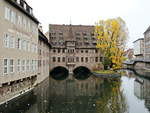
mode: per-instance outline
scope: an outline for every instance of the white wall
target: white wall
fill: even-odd
[[[142,40],[137,40],[139,41],[134,42],[134,55],[144,54],[143,53],[143,51],[140,51],[143,49],[141,47],[143,46],[141,45],[142,43],[141,44]]]

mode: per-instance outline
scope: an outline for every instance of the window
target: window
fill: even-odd
[[[35,70],[34,69],[34,60],[32,60],[31,63],[31,71]]]
[[[35,69],[38,70],[38,60],[35,60]]]
[[[41,67],[41,60],[38,60],[38,67]]]
[[[96,48],[95,53],[98,53],[98,50]]]
[[[64,58],[63,56],[62,61],[65,62],[65,57]]]
[[[10,9],[6,7],[5,8],[5,19],[10,20]]]
[[[76,57],[76,62],[79,62],[79,57]]]
[[[28,29],[30,32],[31,24],[30,26],[30,21],[28,19],[28,25],[27,23]]]
[[[58,62],[60,62],[60,57],[58,57]]]
[[[29,71],[30,69],[30,63],[28,59],[26,62],[26,70]]]
[[[27,7],[26,3],[24,3],[24,4],[24,8],[26,11]]]
[[[30,51],[30,43],[31,42],[27,41],[27,51]]]
[[[76,32],[76,34],[75,32],[76,36],[80,36],[80,32]]]
[[[38,52],[38,48],[36,44],[32,43],[31,50],[33,52],[37,53]]]
[[[80,40],[80,37],[76,37],[77,40]]]
[[[81,62],[84,62],[84,58],[82,56],[81,58]]]
[[[71,62],[70,58],[68,58],[68,62]]]
[[[100,57],[100,62],[104,61],[103,60],[103,57]]]
[[[36,70],[36,60],[33,60],[33,71],[35,71]],[[43,65],[45,65],[43,64]],[[44,63],[44,62],[43,62]]]
[[[8,59],[4,59],[4,74],[7,74],[8,72]]]
[[[63,37],[59,37],[59,40],[63,40]],[[64,43],[60,44],[63,45],[63,44]]]
[[[22,71],[25,71],[25,60],[22,60]]]
[[[95,57],[95,62],[98,62],[98,57]]]
[[[74,53],[74,49],[72,49],[72,53]]]
[[[85,36],[88,34],[84,32],[82,33],[84,37]]]
[[[59,35],[63,35],[62,31],[61,33],[60,31]]]
[[[57,50],[53,49],[53,53],[57,52],[55,51]]]
[[[45,66],[45,60],[43,60],[43,66]]]
[[[22,0],[20,2],[21,7],[22,6],[23,8],[24,1]]]
[[[65,49],[64,48],[62,52],[65,53]]]
[[[86,62],[88,62],[88,57],[85,58]]]
[[[30,71],[33,71],[33,61],[34,60],[30,61]]]
[[[37,30],[36,26],[32,24],[32,33],[35,33]]]
[[[21,49],[25,48],[24,47],[24,42],[25,41],[21,40]]]
[[[14,71],[14,60],[12,59],[10,59],[10,73],[13,73]]]
[[[26,50],[29,51],[28,45],[29,43],[29,41],[26,41]]]
[[[40,56],[42,52],[40,48],[39,50],[39,54]]]
[[[94,36],[94,34],[95,33],[91,32],[91,36]]]
[[[20,16],[18,16],[18,25],[22,26],[22,17]]]
[[[20,4],[20,0],[17,0],[17,3]]]
[[[30,7],[30,13],[32,16],[32,9]]]
[[[15,38],[11,36],[10,39],[10,40],[9,43],[10,41],[9,47],[11,48],[15,48]]]
[[[17,71],[20,72],[21,70],[21,63],[20,59],[18,59],[17,64]]]
[[[32,43],[31,51],[34,52],[34,44]]]
[[[27,41],[25,40],[23,40],[22,46],[23,48],[22,49],[26,51],[27,49]]]
[[[53,58],[53,62],[56,62],[56,58],[54,56]]]
[[[23,18],[23,25],[26,30],[26,28],[27,22],[25,18]]]
[[[4,47],[9,48],[9,36],[6,32],[6,34],[4,34]]]
[[[15,24],[16,22],[16,13],[13,11],[11,11],[11,23]]]
[[[60,51],[62,50],[58,49],[58,53],[60,53]]]
[[[34,52],[37,53],[38,53],[38,47],[35,43],[34,48]]]
[[[92,43],[94,47],[95,45],[96,47],[96,43]]]
[[[17,48],[20,49],[21,49],[21,41],[19,37],[17,40]]]

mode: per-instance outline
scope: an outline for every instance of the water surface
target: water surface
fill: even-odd
[[[57,81],[50,78],[47,79],[36,88],[32,91],[17,99],[1,106],[0,107],[0,113],[149,113],[150,107],[150,82],[148,79],[138,75],[131,71],[122,71],[123,75],[120,79],[107,79],[97,78],[91,75],[88,79],[84,80],[68,79],[61,81]]]

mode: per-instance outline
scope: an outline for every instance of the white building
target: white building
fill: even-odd
[[[38,74],[38,26],[39,22],[34,16],[32,12],[32,8],[27,4],[25,0],[0,0],[0,103],[18,94],[24,90],[25,91],[37,84],[36,83]]]
[[[134,55],[135,55],[137,59],[143,59],[144,53],[144,38],[140,38],[133,42],[134,44]]]

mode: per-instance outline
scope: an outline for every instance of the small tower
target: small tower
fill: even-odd
[[[66,56],[67,61],[66,62],[66,66],[68,67],[69,73],[72,73],[75,66],[75,49],[76,43],[75,38],[73,34],[73,31],[71,23],[69,26],[68,24],[68,36],[66,42],[67,53]]]

